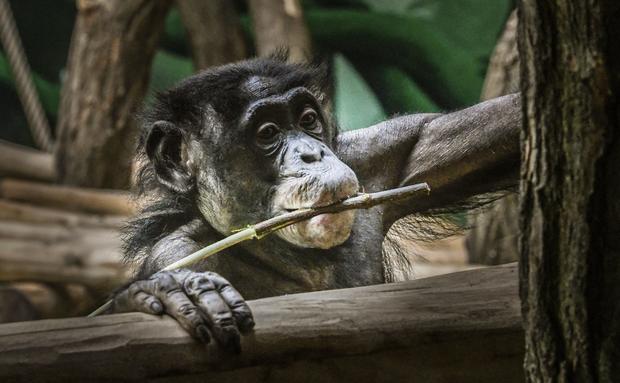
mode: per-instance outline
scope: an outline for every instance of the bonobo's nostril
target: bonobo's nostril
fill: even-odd
[[[302,161],[308,163],[317,162],[323,158],[325,151],[319,146],[303,143],[296,148],[296,150],[299,154]]]

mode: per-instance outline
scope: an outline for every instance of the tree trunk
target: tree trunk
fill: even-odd
[[[249,0],[250,11],[254,27],[257,54],[261,56],[267,56],[276,52],[281,49],[288,49],[288,59],[293,62],[301,62],[306,61],[311,57],[312,51],[310,35],[303,14],[303,10],[299,0]]]
[[[620,248],[620,118],[618,98],[620,94],[620,22],[620,4],[615,0],[593,0],[586,2],[569,2],[557,0],[524,0],[520,4],[519,48],[522,65],[521,78],[524,110],[521,221],[521,294],[526,340],[525,370],[529,382],[617,382],[620,374]]]
[[[59,115],[56,156],[60,179],[63,183],[94,187],[119,188],[128,187],[135,129],[134,121],[136,109],[142,101],[148,82],[151,63],[169,5],[169,0],[146,1],[142,0],[77,0],[78,13],[68,61],[68,77],[63,85]]]
[[[177,0],[177,6],[188,34],[194,65],[197,70],[240,60],[246,58],[246,46],[236,10],[232,1],[228,0]]]
[[[493,203],[485,212],[474,217],[471,222],[472,229],[467,233],[466,244],[468,255],[468,262],[476,264],[494,265],[518,261],[518,195],[511,194]],[[504,31],[495,48],[489,64],[480,100],[486,100],[518,91],[519,83],[519,60],[517,46],[517,30],[518,18],[515,10],[509,17]]]

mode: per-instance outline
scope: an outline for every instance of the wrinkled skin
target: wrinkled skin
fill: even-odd
[[[512,187],[517,181],[519,157],[520,100],[518,94],[499,98],[450,114],[421,114],[398,117],[365,129],[339,134],[327,110],[329,105],[319,69],[308,66],[292,65],[271,59],[256,59],[203,72],[160,96],[151,112],[145,116],[139,154],[146,157],[139,181],[148,196],[156,201],[139,216],[127,231],[126,255],[139,268],[136,282],[115,296],[113,312],[136,311],[173,316],[193,337],[205,342],[213,338],[226,349],[239,351],[239,335],[248,332],[254,324],[249,308],[239,293],[249,299],[299,292],[374,284],[386,282],[381,246],[384,235],[397,218],[455,204],[477,194]],[[262,240],[243,243],[193,266],[192,271],[156,272],[163,267],[239,229],[292,209],[332,204],[362,191],[372,192],[425,181],[433,188],[430,196],[420,196],[404,203],[384,205],[365,210],[318,216],[292,226]]]
[[[116,312],[131,311],[140,311],[156,315],[167,313],[178,321],[182,327],[196,338],[207,344],[210,340],[210,333],[227,349],[234,351],[240,350],[239,333],[246,333],[253,328],[254,323],[250,309],[241,296],[227,281],[216,273],[206,272],[199,273],[184,269],[157,273],[148,279],[135,282],[116,296],[114,303]]]

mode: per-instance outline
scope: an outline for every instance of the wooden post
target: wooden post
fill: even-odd
[[[73,34],[68,63],[68,77],[63,84],[57,132],[56,157],[60,180],[64,183],[75,185],[102,188],[124,188],[129,185],[131,162],[134,146],[133,139],[135,135],[135,113],[143,98],[149,78],[151,64],[171,0],[144,1],[140,0],[77,0],[78,14]]]
[[[255,36],[257,53],[261,56],[267,56],[276,52],[281,49],[288,49],[289,60],[295,62],[303,62],[311,58],[312,50],[311,38],[303,14],[300,0],[249,0],[249,5]]]
[[[177,0],[176,3],[186,29],[191,47],[192,56],[195,68],[199,70],[244,59],[247,53],[243,34],[236,10],[232,1],[228,0]]]

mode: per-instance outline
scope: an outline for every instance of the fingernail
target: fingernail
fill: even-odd
[[[160,313],[162,310],[163,309],[160,303],[158,302],[152,302],[150,305],[151,310],[156,313]]]
[[[203,343],[209,343],[210,339],[210,337],[209,333],[207,329],[204,325],[199,325],[196,329],[197,334],[200,339]]]

